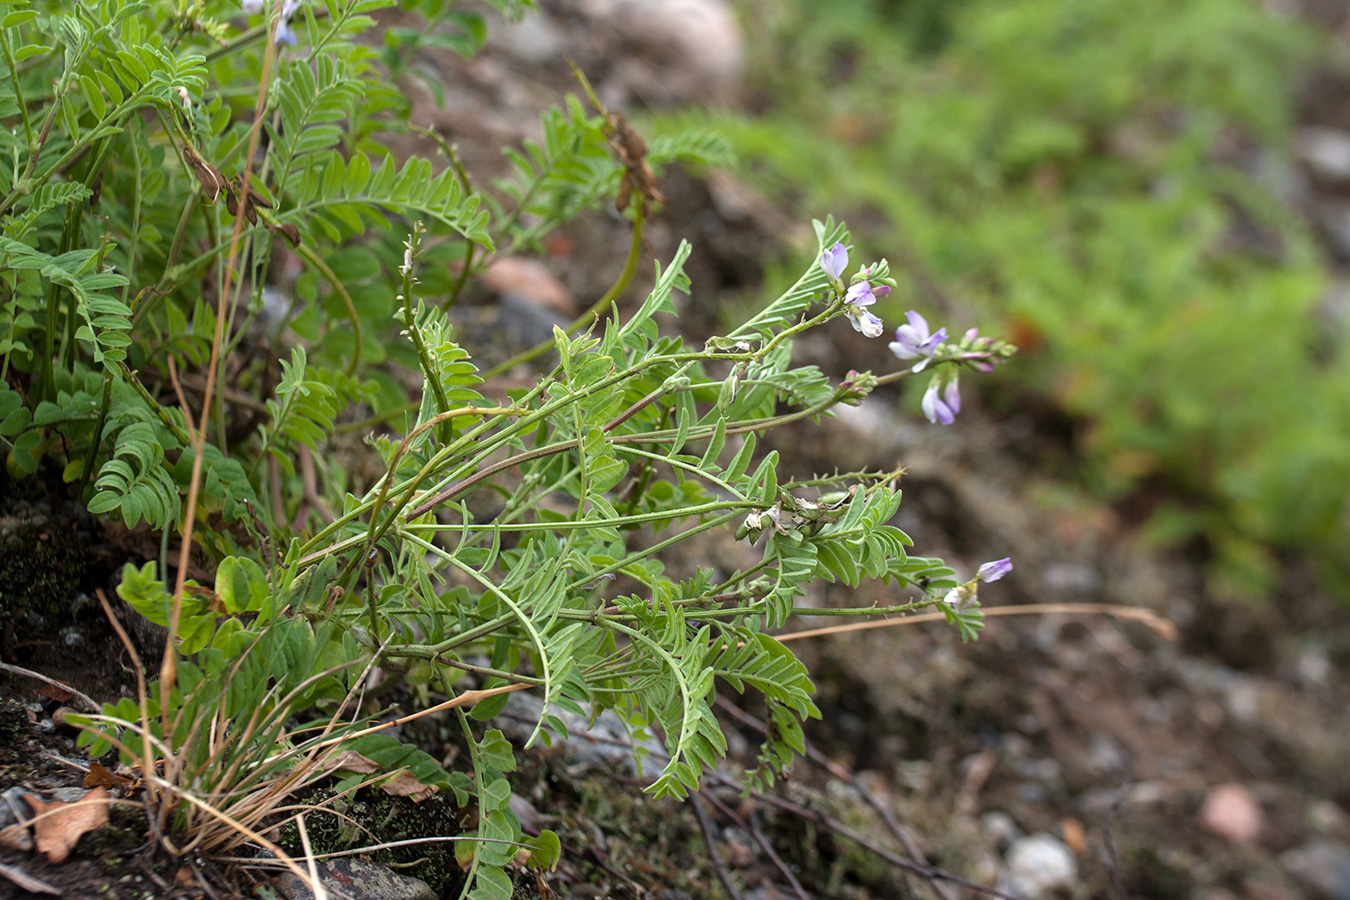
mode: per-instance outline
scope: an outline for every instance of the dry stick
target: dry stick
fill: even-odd
[[[153,774],[155,758],[152,748],[152,737],[149,726],[148,713],[148,695],[144,666],[129,637],[114,612],[102,589],[98,588],[95,593],[108,619],[131,658],[137,683],[138,708],[141,739],[142,773],[148,799],[157,801],[159,790],[150,783],[149,776]],[[153,835],[156,840],[163,840],[162,824],[153,817],[148,816]]]
[[[172,352],[166,354],[166,358],[169,377],[177,399],[184,413],[188,430],[191,432],[196,430],[194,418],[183,391],[177,371],[177,366]]]
[[[1065,603],[1049,603],[1002,607],[986,608],[980,610],[985,617],[1000,616],[1052,614],[1100,614],[1141,623],[1165,639],[1175,640],[1179,637],[1177,627],[1169,620],[1150,610],[1117,604]],[[833,626],[774,636],[780,642],[863,630],[946,620],[946,614],[940,612],[920,614],[901,618]]]
[[[776,852],[767,838],[756,824],[753,815],[748,824],[751,835],[787,879],[800,900],[810,900],[799,881]]]
[[[200,885],[211,900],[221,900],[221,898],[194,860],[188,859],[188,866],[197,878]]]
[[[0,669],[9,672],[41,681],[51,686],[68,692],[76,699],[88,707],[90,711],[97,712],[101,709],[100,705],[87,695],[70,686],[41,674],[21,667],[6,663],[0,662]]]
[[[880,817],[908,854],[921,864],[928,865],[927,861],[910,832],[897,821],[892,811],[860,783],[853,774],[827,757],[809,743],[804,754],[807,758],[826,769],[831,775],[850,785],[858,794]],[[767,731],[764,722],[741,709],[723,697],[718,697],[715,702],[718,708],[744,723],[761,732]],[[955,900],[955,896],[943,883],[928,881],[929,886],[944,900]]]
[[[259,86],[239,190],[239,203],[226,261],[223,283],[218,299],[214,331],[203,396],[199,430],[194,435],[193,448],[194,454],[182,532],[178,568],[170,612],[160,683],[162,725],[169,734],[170,690],[176,680],[175,639],[180,621],[185,583],[190,557],[192,535],[201,480],[203,452],[219,362],[227,305],[230,301],[231,283],[249,199],[253,161],[260,139],[261,127],[276,54],[276,34],[281,21],[281,11],[278,7],[267,37]]]
[[[706,812],[699,801],[700,792],[694,792],[689,798],[690,804],[693,809],[709,852],[710,857],[719,880],[723,886],[731,900],[742,900],[741,896],[733,885],[715,846],[715,838],[712,831],[711,823]]]
[[[394,841],[323,853],[313,854],[315,860],[327,860],[353,856],[361,856],[385,850],[428,844],[469,842],[476,843],[509,845],[515,847],[527,847],[523,842],[503,839],[483,838],[460,835],[461,836],[431,836]],[[217,861],[249,864],[262,868],[282,868],[281,863],[264,859],[240,857],[216,857]],[[311,807],[329,815],[339,816],[333,809]],[[355,820],[342,816],[348,822],[355,825]],[[374,783],[379,778],[373,778],[367,784]]]
[[[726,816],[751,835],[789,883],[799,900],[810,900],[799,881],[776,852],[761,830],[755,825],[752,818],[750,822],[744,820],[710,791],[701,795],[715,806]]]

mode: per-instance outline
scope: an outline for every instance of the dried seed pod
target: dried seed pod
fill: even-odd
[[[194,147],[190,144],[184,143],[183,154],[185,163],[203,189],[203,193],[208,197],[208,202],[214,202],[221,192],[229,189],[229,184],[226,178],[211,164],[203,159]]]

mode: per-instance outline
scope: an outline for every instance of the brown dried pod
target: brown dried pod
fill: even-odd
[[[286,222],[274,225],[267,224],[268,229],[273,233],[279,233],[283,235],[293,247],[298,247],[301,242],[299,228],[293,223]]]
[[[183,149],[184,162],[202,187],[204,195],[208,197],[208,202],[215,202],[222,191],[228,190],[229,185],[227,179],[211,164],[203,159],[194,147],[190,144],[185,143]]]

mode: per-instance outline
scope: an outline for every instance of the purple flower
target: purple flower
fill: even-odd
[[[821,267],[833,282],[839,282],[848,263],[848,253],[842,242],[836,242],[832,248],[826,250],[821,256]]]
[[[884,331],[884,324],[879,317],[867,310],[855,308],[849,308],[845,311],[854,329],[869,338],[880,337]]]
[[[954,377],[947,381],[945,387],[940,387],[940,378],[935,376],[930,382],[921,402],[921,407],[928,420],[935,424],[952,424],[960,410],[960,397],[957,381]]]
[[[923,369],[941,344],[948,339],[945,326],[930,334],[926,319],[916,311],[910,310],[907,314],[908,324],[899,326],[896,331],[896,340],[888,345],[890,350],[900,359],[920,359],[919,363],[914,366],[913,371],[917,373]]]
[[[298,37],[294,29],[290,27],[289,21],[303,4],[303,0],[283,0],[280,12],[280,20],[278,24],[275,39],[276,45],[295,46],[298,42]],[[244,13],[250,15],[257,14],[263,11],[265,4],[264,0],[242,0],[241,8]]]
[[[868,282],[864,280],[853,284],[848,290],[845,297],[845,303],[860,307],[864,307],[874,304],[877,300],[890,292],[891,288],[885,285],[879,285],[874,287]]]
[[[980,566],[977,573],[978,579],[987,583],[997,581],[1009,573],[1013,567],[1009,556],[1001,559],[987,562]]]
[[[855,330],[870,338],[880,337],[884,330],[884,325],[878,317],[864,308],[876,303],[877,299],[890,291],[890,287],[882,285],[874,288],[866,281],[861,281],[852,285],[846,293],[844,311]]]

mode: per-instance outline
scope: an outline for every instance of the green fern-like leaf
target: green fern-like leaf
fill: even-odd
[[[11,218],[5,220],[2,232],[6,238],[20,241],[32,230],[43,215],[69,203],[77,203],[87,201],[93,194],[84,184],[76,182],[57,182],[43,185],[32,194],[23,210]]]
[[[283,376],[276,389],[276,399],[267,401],[266,406],[271,422],[259,427],[264,445],[258,459],[271,452],[287,471],[293,474],[294,468],[287,452],[286,443],[299,444],[315,452],[326,441],[344,404],[342,396],[330,381],[319,377],[308,377],[305,349],[298,347],[293,350],[291,362],[281,361]]]
[[[278,216],[279,221],[296,224],[306,236],[322,235],[335,242],[364,232],[367,219],[386,229],[390,227],[385,212],[436,222],[489,250],[494,248],[488,229],[488,212],[481,208],[481,198],[475,194],[465,195],[452,168],[435,174],[429,161],[419,157],[409,158],[400,169],[394,159],[386,157],[374,169],[365,153],[353,153],[349,162],[336,151],[306,156],[303,171],[292,177],[283,188],[292,205]]]
[[[802,592],[801,585],[810,581],[814,577],[817,567],[817,547],[795,530],[786,534],[772,534],[766,545],[765,558],[776,563],[769,590],[763,601],[765,625],[770,628],[781,627],[791,614],[796,599]]]
[[[565,107],[549,109],[541,117],[544,142],[525,141],[521,150],[509,149],[503,151],[513,172],[510,178],[498,180],[494,185],[514,202],[514,210],[498,210],[498,216],[507,218],[515,230],[513,239],[528,245],[585,209],[592,207],[616,188],[621,168],[611,157],[601,118],[587,116],[580,100],[573,95],[568,95]]]
[[[179,491],[171,475],[164,465],[164,454],[155,427],[147,422],[136,422],[122,429],[118,435],[114,456],[102,466],[94,486],[96,492],[88,505],[89,511],[98,515],[119,511],[127,527],[133,527],[144,518],[155,529],[163,529],[176,521],[179,509]]]
[[[293,170],[304,157],[332,149],[342,138],[343,130],[340,124],[347,116],[362,92],[361,81],[348,76],[346,63],[339,57],[321,54],[312,66],[305,62],[299,62],[286,68],[278,86],[279,108],[281,115],[281,127],[279,131],[268,125],[272,151],[276,155],[279,181],[284,184]]]

